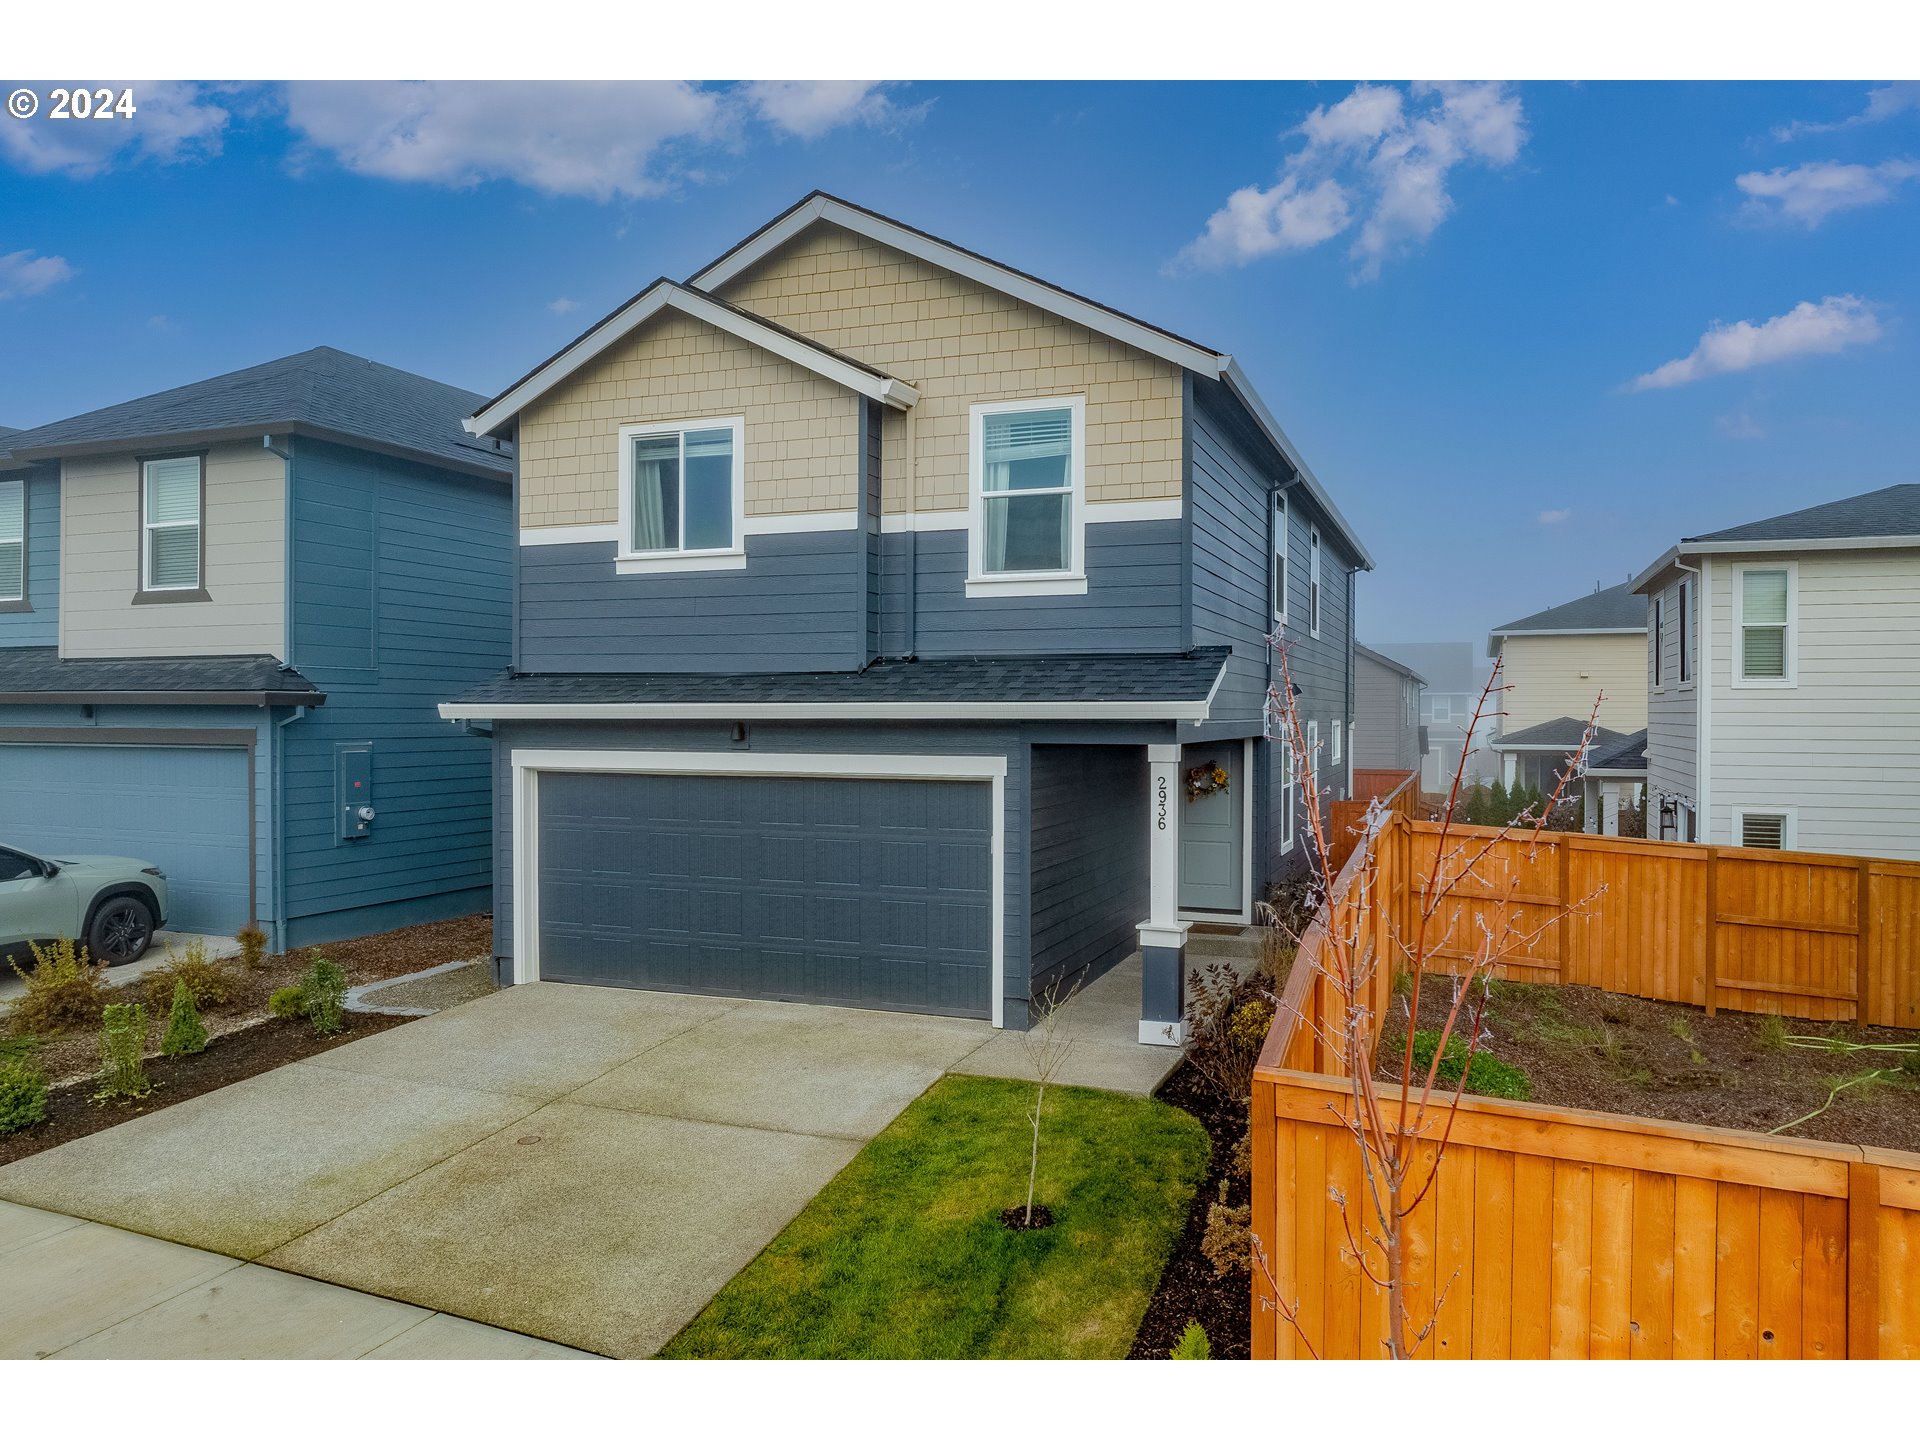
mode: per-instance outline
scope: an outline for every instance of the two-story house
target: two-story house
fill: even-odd
[[[1647,724],[1647,688],[1645,668],[1646,600],[1625,582],[1513,621],[1490,632],[1488,654],[1502,659],[1501,716],[1488,748],[1499,758],[1505,785],[1524,783],[1550,793],[1569,753],[1579,744],[1598,699],[1595,744],[1614,747]]]
[[[1425,751],[1425,728],[1421,720],[1426,681],[1419,672],[1385,654],[1355,642],[1356,703],[1351,740],[1350,766],[1358,768],[1412,771],[1421,768]]]
[[[1911,859],[1920,858],[1920,484],[1903,484],[1679,541],[1633,582],[1651,609],[1640,647],[1651,695],[1646,757],[1649,837]]]
[[[1497,720],[1486,720],[1474,731],[1469,752],[1468,731],[1487,679],[1488,664],[1476,664],[1477,647],[1468,641],[1383,643],[1377,647],[1382,653],[1422,675],[1425,685],[1421,699],[1421,719],[1427,734],[1427,750],[1421,762],[1421,789],[1426,794],[1444,794],[1452,785],[1465,750],[1464,785],[1493,780],[1499,770],[1489,746],[1496,734]]]
[[[0,462],[0,842],[47,856],[101,852],[149,859],[167,874],[173,930],[228,934],[255,919],[282,948],[486,909],[490,902],[491,770],[488,746],[449,728],[433,708],[449,692],[507,663],[511,598],[510,448],[461,428],[479,396],[330,349],[317,349],[4,437]]]
[[[1194,921],[1245,923],[1272,882],[1305,860],[1296,774],[1267,734],[1265,698],[1279,671],[1265,637],[1282,629],[1310,734],[1337,775],[1352,702],[1350,599],[1368,555],[1231,357],[853,204],[814,193],[683,282],[657,281],[477,411],[473,433],[517,441],[518,570],[512,671],[442,706],[447,717],[492,727],[498,779],[497,950],[503,977],[680,989],[982,1017],[1023,1029],[1032,999],[1096,975],[1139,947],[1145,967],[1142,1039],[1180,1040],[1185,935]]]

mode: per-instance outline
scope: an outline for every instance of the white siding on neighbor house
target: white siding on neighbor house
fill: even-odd
[[[1880,550],[1849,553],[1822,552],[1713,559],[1710,828],[1704,838],[1730,844],[1734,809],[1797,811],[1795,849],[1920,860],[1920,550]],[[1797,683],[1785,688],[1735,688],[1731,681],[1737,648],[1732,631],[1737,563],[1766,563],[1791,558],[1797,569]]]
[[[1650,595],[1648,630],[1644,648],[1648,690],[1648,785],[1653,794],[1679,796],[1689,807],[1697,803],[1697,710],[1700,697],[1698,682],[1698,578],[1692,580],[1690,602],[1695,608],[1695,619],[1690,631],[1695,665],[1686,684],[1679,682],[1681,574],[1669,571],[1663,587]],[[1660,598],[1665,617],[1660,687],[1652,684],[1653,599]]]
[[[1418,726],[1408,722],[1409,692],[1417,692],[1416,683],[1401,672],[1382,665],[1356,650],[1354,657],[1356,706],[1352,763],[1356,768],[1413,769],[1419,764]],[[1418,701],[1417,693],[1413,694],[1416,718]]]
[[[203,584],[210,601],[135,605],[139,582],[141,504],[139,463],[133,455],[63,460],[61,486],[60,647],[62,656],[99,658],[173,655],[268,654],[285,659],[285,480],[283,462],[256,442],[211,447],[205,461]]]
[[[1641,632],[1596,635],[1552,634],[1506,636],[1502,643],[1505,715],[1500,728],[1505,735],[1560,717],[1584,719],[1592,712],[1597,696],[1605,692],[1598,724],[1625,735],[1646,727],[1648,690],[1647,641]]]

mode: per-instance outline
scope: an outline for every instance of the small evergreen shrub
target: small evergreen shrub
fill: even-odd
[[[264,963],[268,936],[263,928],[255,922],[250,922],[237,932],[234,938],[240,946],[240,959],[244,969],[250,972],[259,970]]]
[[[1449,1088],[1459,1086],[1464,1072],[1466,1076],[1465,1090],[1469,1093],[1496,1098],[1527,1100],[1532,1096],[1531,1082],[1523,1071],[1482,1051],[1473,1053],[1471,1068],[1467,1067],[1468,1048],[1463,1038],[1456,1034],[1450,1037],[1436,1073],[1436,1084]],[[1438,1047],[1439,1031],[1421,1029],[1414,1034],[1415,1082],[1423,1079]]]
[[[292,1020],[302,1018],[306,1013],[305,993],[302,986],[296,984],[276,989],[269,998],[268,1007],[270,1014],[277,1018]]]
[[[1169,1358],[1176,1360],[1211,1360],[1210,1344],[1204,1328],[1196,1321],[1189,1321],[1176,1345],[1169,1352]]]
[[[185,978],[175,981],[168,1020],[161,1044],[162,1054],[174,1058],[203,1051],[208,1044],[208,1036],[196,1006],[191,988]]]
[[[305,1013],[316,1034],[329,1035],[340,1033],[344,1025],[344,999],[348,987],[344,971],[325,957],[321,951],[311,951],[312,961],[299,984]]]
[[[1209,1205],[1207,1224],[1201,1243],[1202,1255],[1212,1263],[1217,1276],[1223,1277],[1235,1273],[1250,1273],[1252,1266],[1251,1231],[1251,1204],[1232,1206],[1216,1202]]]
[[[183,983],[189,988],[195,1009],[218,1008],[232,999],[234,976],[224,963],[207,958],[204,942],[196,937],[188,942],[180,953],[171,953],[166,963],[154,969],[142,983],[146,1002],[156,1011],[170,1005],[178,984]]]
[[[6,1028],[13,1034],[52,1034],[96,1024],[110,997],[105,964],[94,965],[83,947],[77,947],[72,939],[61,939],[45,948],[29,944],[36,963],[30,970],[22,970],[16,962],[7,962],[25,986],[25,992],[15,1000],[5,1015]]]
[[[146,1006],[137,1003],[111,1004],[104,1007],[101,1018],[99,1087],[92,1098],[99,1102],[120,1099],[138,1099],[152,1092],[152,1083],[144,1070],[143,1060],[148,1026]]]
[[[0,1045],[0,1136],[11,1134],[41,1122],[46,1118],[48,1088],[46,1078],[35,1057],[37,1039],[28,1037]]]

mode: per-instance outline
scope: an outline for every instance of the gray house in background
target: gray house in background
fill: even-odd
[[[1421,719],[1427,730],[1427,748],[1421,762],[1421,787],[1424,793],[1443,794],[1452,785],[1467,739],[1469,726],[1491,668],[1476,658],[1477,647],[1465,641],[1388,643],[1378,647],[1380,653],[1419,672],[1427,685],[1421,699]],[[1488,747],[1497,733],[1498,717],[1485,719],[1474,735],[1474,749],[1466,758],[1463,784],[1492,780],[1497,773],[1497,762]],[[1497,696],[1491,708],[1500,709]]]
[[[1143,953],[1142,1041],[1180,1042],[1185,936],[1193,923],[1245,924],[1271,884],[1306,863],[1294,766],[1266,736],[1265,698],[1280,669],[1265,637],[1282,632],[1308,733],[1336,772],[1354,705],[1350,617],[1355,576],[1369,556],[1231,357],[850,203],[814,193],[682,283],[659,280],[506,390],[468,422],[474,435],[516,440],[517,561],[512,669],[450,698],[441,713],[492,734],[496,781],[496,962],[505,977],[682,990],[980,1017],[1024,1029],[1032,999]]]
[[[1411,771],[1420,768],[1426,747],[1421,715],[1425,680],[1417,671],[1386,655],[1355,642],[1356,703],[1352,744],[1353,767]]]

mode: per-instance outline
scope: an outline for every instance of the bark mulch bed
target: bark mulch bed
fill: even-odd
[[[1895,1053],[1800,1048],[1784,1041],[1790,1035],[1859,1043],[1920,1043],[1920,1032],[1721,1011],[1711,1019],[1701,1009],[1582,987],[1494,982],[1485,1011],[1481,1048],[1527,1074],[1537,1103],[1766,1133],[1808,1115],[1825,1103],[1835,1084],[1880,1069],[1897,1073],[1841,1091],[1826,1112],[1780,1132],[1787,1137],[1920,1151],[1920,1060]],[[1406,997],[1397,997],[1379,1048],[1383,1075],[1404,1051]],[[1450,980],[1423,984],[1421,1028],[1438,1029],[1452,994]]]
[[[1232,1174],[1232,1154],[1249,1129],[1246,1103],[1226,1099],[1189,1063],[1183,1063],[1155,1094],[1160,1099],[1196,1117],[1206,1129],[1212,1142],[1208,1168],[1197,1190],[1178,1246],[1170,1257],[1138,1331],[1129,1359],[1165,1359],[1190,1321],[1197,1321],[1207,1333],[1213,1359],[1250,1359],[1251,1282],[1248,1274],[1238,1270],[1221,1277],[1201,1250],[1210,1206],[1220,1201],[1223,1181],[1230,1207],[1250,1202],[1250,1179]]]
[[[48,1120],[0,1140],[0,1165],[70,1141],[407,1022],[407,1017],[347,1014],[343,1031],[335,1036],[318,1036],[304,1020],[269,1020],[213,1039],[200,1054],[176,1058],[154,1057],[144,1063],[155,1089],[140,1101],[91,1102],[95,1083],[90,1076],[59,1087],[48,1093]]]

